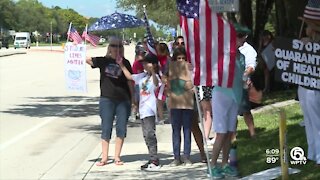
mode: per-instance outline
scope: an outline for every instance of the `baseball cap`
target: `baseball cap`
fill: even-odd
[[[251,30],[245,26],[242,25],[238,23],[234,23],[233,26],[238,34],[247,34],[247,35],[251,33]]]
[[[141,62],[145,62],[154,64],[158,64],[158,60],[157,56],[150,53],[149,53],[143,58],[145,59],[141,60]]]

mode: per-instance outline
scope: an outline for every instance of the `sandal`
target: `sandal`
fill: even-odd
[[[114,161],[115,165],[123,165],[124,164],[123,161],[120,160],[116,160]]]
[[[99,162],[98,163],[97,161],[96,166],[103,166],[107,165],[107,162],[101,161]]]

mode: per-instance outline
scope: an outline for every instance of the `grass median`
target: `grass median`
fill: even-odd
[[[244,121],[241,117],[239,120],[237,142],[238,146],[237,146],[239,169],[242,177],[258,172],[275,167],[280,166],[280,158],[276,163],[272,164],[266,162],[266,150],[279,149],[279,109],[275,109],[273,110],[267,111],[260,113],[254,114],[254,119],[257,135],[256,139],[251,139]],[[299,124],[303,119],[302,111],[298,103],[291,105],[284,108],[286,114],[287,130],[287,137],[288,157],[289,163],[291,159],[289,154],[291,149],[297,146],[303,148],[306,157],[307,153],[307,143],[305,131],[305,128],[300,126]],[[289,165],[289,167],[299,169],[302,171],[297,174],[289,176],[289,179],[320,179],[320,169],[315,167],[315,163],[308,160],[306,165]]]

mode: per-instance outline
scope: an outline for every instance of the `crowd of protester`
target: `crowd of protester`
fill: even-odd
[[[141,125],[144,139],[149,152],[150,160],[141,166],[141,170],[157,170],[161,168],[161,162],[158,155],[158,149],[156,133],[156,126],[166,123],[172,126],[172,151],[173,161],[168,165],[173,166],[192,166],[193,163],[190,158],[191,150],[191,135],[192,133],[200,152],[201,162],[206,163],[211,166],[210,172],[213,177],[220,178],[227,176],[238,176],[237,168],[229,165],[229,153],[231,145],[236,139],[237,119],[238,115],[243,116],[251,138],[256,138],[256,134],[251,109],[261,105],[262,93],[267,93],[274,88],[272,80],[274,70],[267,67],[266,61],[261,56],[262,51],[273,42],[273,34],[265,30],[261,35],[259,46],[256,51],[246,40],[251,33],[249,29],[239,24],[234,24],[237,34],[236,40],[237,44],[237,51],[233,84],[231,88],[200,86],[195,87],[192,80],[192,73],[193,67],[188,59],[183,37],[177,36],[170,49],[165,42],[156,42],[157,55],[148,52],[146,41],[137,44],[135,50],[135,59],[132,65],[124,58],[122,41],[118,38],[110,38],[107,55],[102,57],[87,58],[87,63],[93,67],[100,69],[100,84],[101,88],[100,109],[100,114],[102,121],[102,160],[96,164],[101,167],[108,163],[108,154],[113,122],[116,118],[116,148],[114,157],[116,165],[124,164],[120,158],[121,149],[126,135],[126,127],[131,110],[131,118],[136,121],[141,121]],[[308,98],[309,94],[316,93],[317,97],[319,92],[309,91],[300,86],[299,91],[299,97]],[[206,157],[204,145],[212,146],[211,159]],[[305,115],[312,107],[306,110],[305,99],[301,102]],[[217,160],[221,152],[223,161],[218,165]],[[203,122],[203,133],[199,127],[199,122]],[[304,118],[309,124],[314,122],[306,117]],[[311,155],[310,159],[320,158],[315,155]],[[183,139],[183,149],[181,152],[181,143]],[[168,112],[168,116],[164,116],[164,112]],[[315,154],[315,149],[309,153]],[[306,133],[308,137],[314,135]]]

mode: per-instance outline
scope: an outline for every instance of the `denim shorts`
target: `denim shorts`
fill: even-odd
[[[121,138],[125,138],[126,136],[128,118],[131,110],[130,101],[128,100],[121,101],[108,98],[104,97],[100,97],[99,106],[100,115],[101,119],[101,127],[102,131],[101,138],[105,140],[110,140],[111,138],[113,124],[114,118],[116,121],[116,136]]]
[[[251,111],[251,106],[249,100],[248,90],[247,89],[243,89],[243,96],[239,106],[238,115],[241,115],[242,117],[243,113],[247,113]]]

